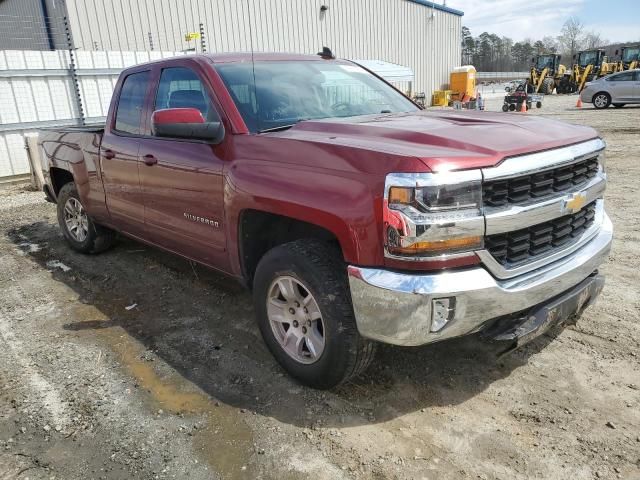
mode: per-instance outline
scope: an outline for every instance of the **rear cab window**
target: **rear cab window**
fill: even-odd
[[[115,118],[115,131],[132,135],[141,135],[142,131],[141,123],[146,94],[149,85],[150,71],[144,71],[142,72],[132,73],[125,78],[120,92]]]

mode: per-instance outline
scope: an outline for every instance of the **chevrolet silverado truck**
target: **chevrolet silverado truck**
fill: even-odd
[[[557,325],[571,324],[599,294],[605,282],[597,270],[609,253],[613,227],[602,206],[606,179],[603,141],[593,129],[533,116],[483,112],[425,111],[372,72],[352,62],[331,57],[275,54],[219,54],[176,57],[127,68],[119,77],[105,125],[42,130],[39,141],[47,169],[45,195],[56,204],[60,228],[70,247],[81,253],[97,253],[111,246],[116,232],[176,254],[239,279],[253,292],[257,321],[265,343],[282,367],[300,382],[318,388],[330,388],[362,372],[369,365],[379,342],[412,347],[474,333],[499,345],[497,352],[512,350]]]

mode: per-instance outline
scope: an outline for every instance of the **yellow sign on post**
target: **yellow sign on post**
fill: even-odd
[[[200,37],[200,33],[194,32],[189,33],[185,34],[184,39],[185,37],[185,41],[190,42],[188,41],[199,39]]]

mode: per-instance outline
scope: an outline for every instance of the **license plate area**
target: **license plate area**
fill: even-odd
[[[497,321],[493,325],[483,332],[483,336],[493,341],[506,344],[507,348],[503,353],[510,351],[527,343],[546,332],[552,327],[567,324],[574,324],[585,309],[594,302],[604,286],[604,276],[593,274],[572,289],[545,303],[537,306],[518,316],[505,321]]]

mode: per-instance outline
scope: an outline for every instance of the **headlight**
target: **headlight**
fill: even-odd
[[[483,247],[484,221],[481,211],[482,200],[481,177],[480,171],[474,171],[436,173],[432,174],[391,174],[387,176],[385,191],[385,245],[387,254],[392,256],[415,257],[430,257],[474,251]]]
[[[599,153],[598,158],[599,172],[604,175],[606,175],[606,157],[605,150],[603,150]]]

